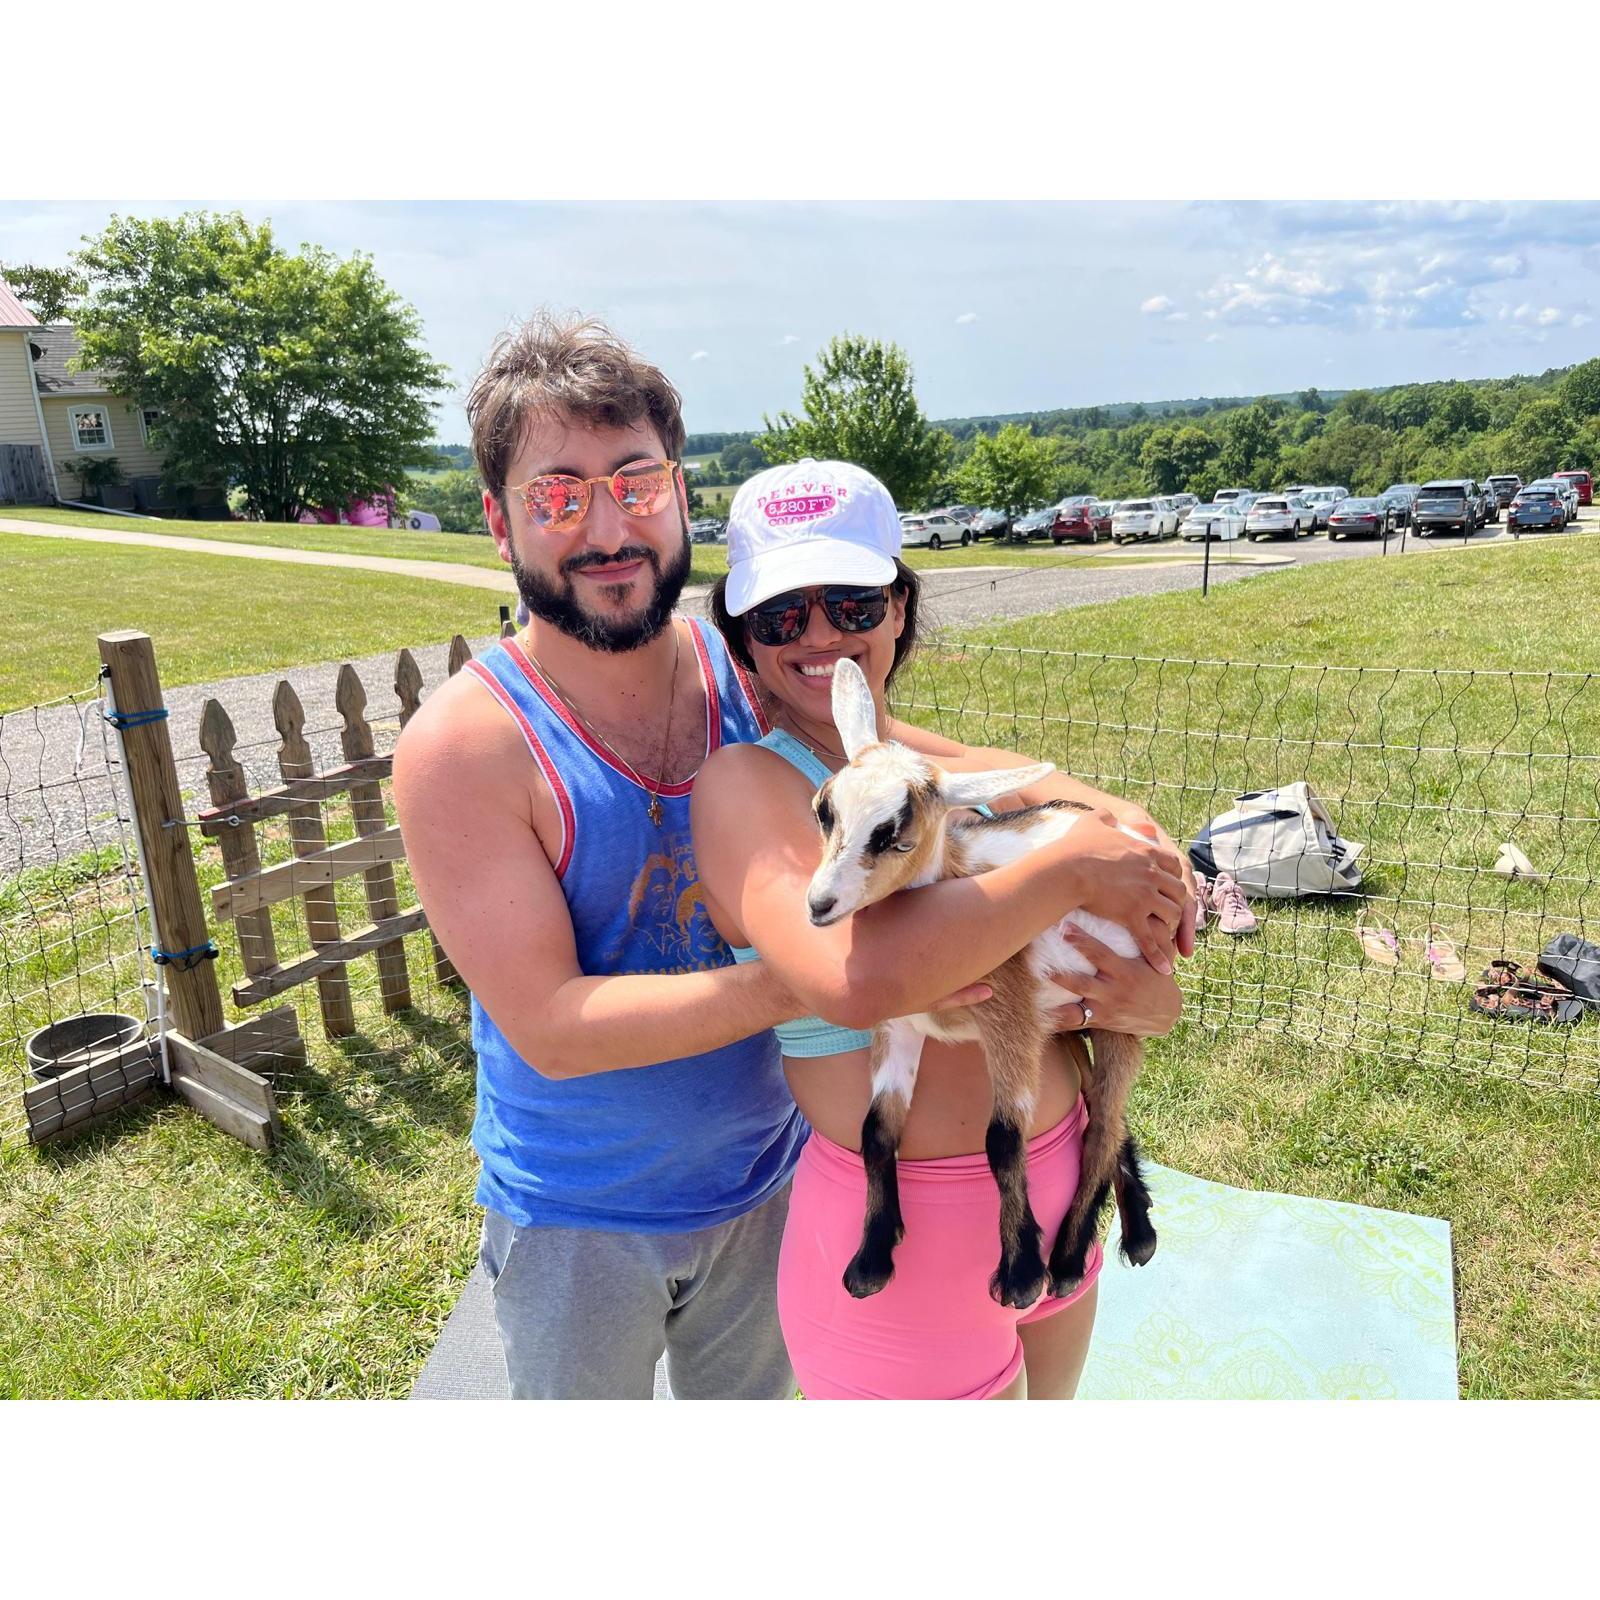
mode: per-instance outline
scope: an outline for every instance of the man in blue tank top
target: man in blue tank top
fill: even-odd
[[[394,754],[394,792],[413,873],[435,935],[470,988],[479,1085],[473,1139],[483,1165],[476,1198],[486,1209],[482,1249],[514,1397],[648,1397],[662,1353],[676,1397],[788,1397],[794,1382],[775,1313],[776,1265],[792,1169],[808,1131],[785,1086],[773,1025],[804,1012],[758,962],[737,966],[706,916],[690,845],[689,796],[696,771],[721,743],[758,740],[768,729],[755,691],[713,627],[672,615],[690,568],[680,398],[665,377],[595,322],[540,318],[499,340],[467,401],[487,520],[531,617],[526,629],[437,689],[407,727]]]

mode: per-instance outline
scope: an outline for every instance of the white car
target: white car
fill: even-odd
[[[1192,509],[1200,503],[1198,497],[1191,493],[1183,492],[1168,497],[1174,506],[1178,509],[1180,524]]]
[[[1112,537],[1115,544],[1146,538],[1161,539],[1177,533],[1181,519],[1177,509],[1165,496],[1121,501],[1112,518]]]
[[[435,514],[419,511],[411,511],[404,517],[404,525],[409,531],[418,532],[424,531],[435,532],[442,531],[440,520]]]
[[[1315,524],[1315,513],[1309,504],[1297,496],[1266,497],[1255,500],[1248,508],[1246,514],[1246,532],[1254,542],[1286,534],[1295,539],[1313,532]]]
[[[972,538],[971,530],[944,513],[904,514],[900,518],[903,530],[902,541],[903,546],[925,545],[932,551],[948,545],[968,546]]]
[[[1224,541],[1235,540],[1245,536],[1247,512],[1230,500],[1195,506],[1184,521],[1181,536],[1187,541],[1218,539]]]

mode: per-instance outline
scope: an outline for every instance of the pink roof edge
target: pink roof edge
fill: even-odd
[[[20,302],[4,279],[0,277],[0,327],[35,327],[40,325],[36,317]]]

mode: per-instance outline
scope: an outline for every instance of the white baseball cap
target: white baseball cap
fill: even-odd
[[[766,470],[745,482],[734,496],[727,527],[728,575],[725,596],[728,614],[738,616],[771,597],[799,588],[825,584],[884,585],[896,579],[895,559],[901,550],[902,530],[892,497],[882,483],[866,471],[847,462],[805,459]]]

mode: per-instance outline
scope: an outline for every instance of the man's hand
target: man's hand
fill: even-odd
[[[1142,956],[1124,958],[1073,925],[1062,930],[1071,945],[1096,966],[1094,974],[1059,974],[1054,980],[1062,992],[1082,996],[1081,1002],[1067,1001],[1054,1012],[1055,1025],[1062,1031],[1078,1031],[1086,1026],[1143,1037],[1164,1035],[1176,1024],[1182,1009],[1182,996],[1174,977],[1156,972]],[[1085,1007],[1092,1015],[1092,1020],[1085,1016]]]

